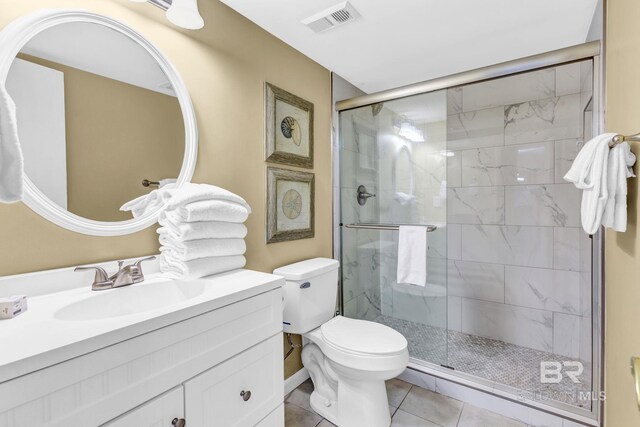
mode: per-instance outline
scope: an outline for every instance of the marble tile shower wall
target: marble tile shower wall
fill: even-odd
[[[376,124],[371,108],[365,108],[343,112],[340,117],[340,190],[341,220],[343,224],[372,222],[379,222],[379,203],[377,198],[369,199],[365,206],[359,206],[356,197],[358,185],[365,185],[370,193],[378,194],[378,164]],[[341,237],[342,279],[344,314],[349,317],[372,320],[380,315],[380,275],[379,271],[380,259],[384,245],[379,231],[359,230],[343,228]]]
[[[441,106],[443,119],[425,125],[425,133],[429,135],[429,144],[411,144],[396,135],[393,125],[395,111],[385,106],[374,117],[368,107],[341,114],[342,196],[342,222],[419,223],[433,223],[446,224],[446,190],[440,199],[436,200],[446,184],[446,159],[441,153],[446,147],[446,96],[444,91],[438,96],[429,95],[429,100]],[[345,316],[371,320],[383,314],[411,321],[446,327],[446,226],[431,235],[429,255],[429,286],[425,288],[397,284],[396,277],[398,233],[394,231],[354,230],[342,229],[343,293]],[[408,202],[397,199],[398,188],[393,187],[394,170],[398,170],[395,184],[406,193],[408,185],[398,181],[406,175],[404,168],[411,168],[414,179],[413,199]],[[363,206],[358,205],[355,198],[356,189],[362,183],[369,191],[378,195]],[[397,154],[404,149],[409,151],[408,159]]]
[[[580,228],[580,192],[562,179],[578,151],[583,139],[583,113],[590,96],[589,62],[577,63],[449,90],[447,127],[448,149],[447,187],[448,259],[447,263],[449,328],[587,361],[591,359],[591,315],[590,240]]]
[[[393,129],[393,100],[374,116],[369,106],[340,114],[341,193],[342,222],[437,223],[442,227],[429,235],[429,286],[423,288],[401,285],[395,282],[397,259],[397,233],[388,231],[344,230],[342,234],[343,302],[346,316],[371,320],[382,314],[402,319],[479,335],[587,361],[591,359],[591,242],[580,229],[579,215],[580,193],[561,179],[577,153],[583,137],[582,113],[591,96],[591,61],[443,91],[446,120],[424,125],[427,143],[409,144],[397,136]],[[394,156],[404,144],[411,148],[416,200],[408,206],[400,206],[391,187]],[[360,183],[378,196],[359,207],[355,195]],[[440,105],[432,96],[423,102]]]

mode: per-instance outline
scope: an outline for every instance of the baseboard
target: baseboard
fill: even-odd
[[[599,425],[597,421],[577,414],[573,414],[566,411],[559,410],[555,413],[520,402],[516,399],[497,394],[498,390],[481,390],[478,385],[444,372],[440,372],[421,366],[411,364],[398,378],[412,384],[499,414],[522,422],[527,425],[534,426],[557,427],[580,427],[591,426],[595,427]]]
[[[302,368],[284,381],[284,392],[285,396],[294,390],[305,381],[310,378],[309,374],[306,368]]]

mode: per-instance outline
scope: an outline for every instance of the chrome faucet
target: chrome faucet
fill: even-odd
[[[124,261],[118,261],[118,271],[110,277],[102,267],[76,267],[74,271],[78,271],[95,270],[95,275],[92,287],[93,291],[116,288],[130,285],[144,281],[144,277],[142,269],[142,262],[155,259],[155,256],[151,256],[139,260],[130,265],[124,266]]]

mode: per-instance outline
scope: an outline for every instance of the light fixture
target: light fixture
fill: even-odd
[[[421,142],[425,142],[424,136],[422,130],[417,127],[414,122],[413,122],[405,116],[398,116],[394,122],[394,126],[398,135],[414,143]]]
[[[171,5],[167,11],[167,17],[169,21],[176,25],[186,29],[195,30],[203,28],[204,24],[204,20],[199,13],[198,9],[197,0],[173,0]]]
[[[197,0],[130,0],[130,1],[139,3],[148,2],[166,11],[167,19],[175,25],[185,29],[194,30],[200,29],[204,27],[204,21],[198,10]]]

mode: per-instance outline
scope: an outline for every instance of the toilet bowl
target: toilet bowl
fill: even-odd
[[[334,315],[338,286],[338,261],[324,258],[317,258],[274,269],[274,274],[285,277],[283,324],[284,332],[302,334],[309,342],[302,350],[302,362],[307,369],[314,385],[309,404],[319,415],[340,427],[388,427],[391,422],[385,385],[385,381],[399,375],[407,366],[409,359],[406,339],[398,332],[387,326],[368,321],[352,319]]]

